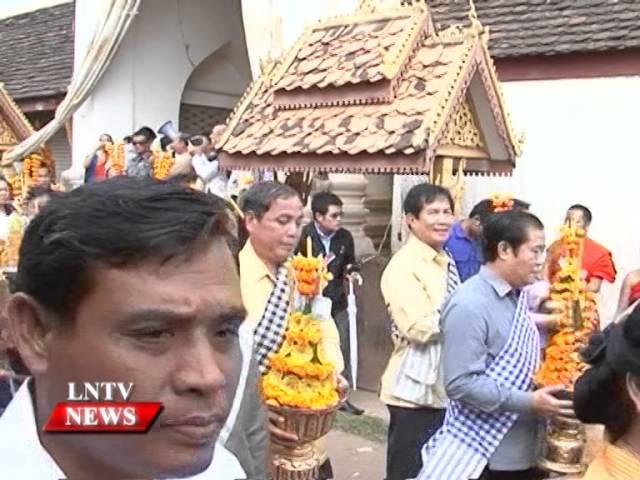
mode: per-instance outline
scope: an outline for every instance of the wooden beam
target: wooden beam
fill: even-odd
[[[436,148],[436,155],[438,156],[459,158],[480,159],[488,159],[490,158],[487,152],[481,149],[473,147],[463,147],[455,145],[441,145]]]

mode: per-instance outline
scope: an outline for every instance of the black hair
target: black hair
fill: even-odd
[[[403,203],[403,207],[405,215],[411,214],[415,217],[419,216],[425,206],[434,202],[439,198],[443,198],[447,200],[453,213],[454,207],[454,201],[449,191],[441,186],[425,183],[416,185],[410,189],[405,198]]]
[[[186,189],[178,185],[149,178],[119,177],[85,185],[52,199],[30,223],[23,236],[15,285],[17,291],[30,295],[46,308],[66,321],[72,318],[77,304],[91,288],[92,276],[99,267],[132,266],[151,259],[161,263],[183,256],[187,258],[202,251],[215,238],[229,239],[229,219],[224,201],[214,196]]]
[[[190,135],[185,133],[179,133],[176,139],[185,144],[188,144],[190,137]]]
[[[330,206],[342,207],[343,203],[339,197],[333,193],[324,191],[316,193],[312,198],[311,205],[311,209],[314,219],[316,214],[326,215],[328,211]]]
[[[514,198],[513,201],[513,209],[516,210],[520,210],[527,211],[530,209],[531,205],[530,203],[520,199]]]
[[[127,144],[128,144],[132,143],[133,139],[133,137],[132,135],[128,135],[124,137],[123,138],[123,142]]]
[[[544,229],[542,222],[534,215],[528,212],[516,210],[500,212],[490,214],[483,225],[482,243],[485,262],[494,262],[498,257],[498,250],[500,243],[505,242],[510,245],[515,252],[525,243],[529,240],[529,229],[542,230]]]
[[[593,216],[591,210],[585,206],[581,204],[575,204],[571,206],[570,206],[567,212],[567,213],[572,210],[577,210],[581,212],[582,212],[585,223],[587,226],[591,224]]]
[[[147,126],[144,126],[140,128],[132,135],[135,136],[144,136],[146,139],[148,143],[152,143],[156,138],[157,136],[153,129]]]
[[[239,197],[239,205],[244,213],[252,213],[259,221],[270,208],[274,201],[280,199],[288,199],[294,197],[299,197],[298,192],[290,186],[275,182],[260,182],[254,184]]]
[[[198,147],[210,143],[209,138],[204,135],[194,135],[189,138],[189,143],[190,143],[194,146]]]
[[[468,217],[471,219],[478,217],[481,224],[485,222],[487,217],[492,212],[491,208],[492,204],[491,200],[485,199],[476,204],[472,209]]]
[[[189,184],[193,182],[198,178],[196,173],[192,170],[187,173],[178,173],[169,177],[166,181],[170,182],[175,184],[182,185],[186,183]]]
[[[591,338],[588,346],[582,353],[583,360],[592,366],[575,382],[574,393],[574,405],[576,416],[585,423],[604,425],[612,443],[627,433],[633,421],[636,411],[634,404],[627,391],[626,380],[627,373],[640,378],[640,307],[636,307],[626,319],[619,323],[609,325],[604,331],[594,334]]]
[[[25,200],[28,202],[35,200],[41,197],[52,196],[52,194],[57,193],[59,194],[61,192],[53,192],[50,188],[38,185],[32,185],[28,190],[25,196]]]
[[[166,136],[162,136],[160,140],[160,146],[162,151],[165,152],[167,151],[167,147],[173,143],[173,141],[170,137]]]

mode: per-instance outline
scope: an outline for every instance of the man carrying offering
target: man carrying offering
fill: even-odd
[[[515,210],[491,214],[483,227],[485,264],[477,275],[461,285],[446,304],[441,320],[443,343],[442,357],[446,392],[450,400],[443,426],[422,449],[424,466],[417,480],[464,480],[480,478],[484,480],[529,480],[538,479],[535,469],[537,438],[539,418],[571,414],[571,401],[555,398],[564,388],[557,386],[534,390],[532,379],[538,365],[540,350],[539,333],[528,315],[527,296],[520,291],[537,277],[542,267],[544,250],[544,230],[540,219],[529,213]]]

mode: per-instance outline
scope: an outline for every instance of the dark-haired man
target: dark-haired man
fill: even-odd
[[[298,249],[303,255],[307,255],[307,238],[311,239],[312,250],[311,255],[316,256],[321,255],[328,259],[328,269],[332,276],[325,289],[323,295],[332,301],[331,315],[336,324],[340,337],[341,350],[345,366],[343,375],[353,387],[352,367],[350,361],[350,342],[349,319],[347,309],[348,305],[345,284],[351,275],[357,274],[354,241],[350,232],[341,226],[343,214],[341,198],[330,192],[323,191],[314,195],[311,202],[311,209],[313,221],[303,228],[301,240]],[[347,400],[342,405],[341,410],[359,416],[365,412]]]
[[[405,198],[403,208],[410,233],[406,243],[395,253],[383,273],[381,280],[381,290],[391,317],[394,348],[382,378],[380,398],[387,405],[390,415],[387,445],[387,480],[402,480],[415,477],[421,468],[420,448],[440,426],[443,419],[446,402],[440,367],[440,308],[447,295],[459,282],[454,263],[443,248],[453,221],[454,202],[448,190],[435,185],[421,184],[413,187]]]
[[[229,412],[241,361],[237,331],[245,315],[235,265],[227,243],[228,215],[223,201],[173,184],[146,179],[119,178],[85,186],[53,199],[30,224],[24,236],[15,287],[7,307],[8,322],[16,348],[32,375],[17,393],[0,419],[0,463],[3,477],[29,480],[70,479],[151,479],[184,478],[204,472],[199,478],[235,480],[245,475],[234,456],[215,442]],[[68,382],[133,382],[132,401],[160,401],[164,409],[147,434],[72,434],[43,432],[42,428],[56,403],[67,400]]]
[[[142,127],[133,134],[132,143],[135,155],[127,160],[126,167],[126,175],[130,177],[147,177],[151,176],[152,170],[152,157],[151,146],[156,137],[155,131],[148,127]]]
[[[593,218],[591,210],[582,204],[575,204],[570,207],[567,212],[565,218],[565,223],[584,230],[585,236],[583,243],[582,258],[582,268],[588,291],[596,293],[600,291],[603,280],[611,283],[615,282],[617,273],[611,252],[597,242],[588,237],[588,232]],[[557,262],[562,254],[560,242],[555,241],[549,248],[545,270],[546,277],[552,279],[558,267]]]
[[[570,415],[571,402],[557,399],[554,395],[564,387],[551,387],[533,391],[532,379],[539,357],[539,335],[528,315],[527,295],[520,295],[520,290],[531,283],[540,274],[544,252],[544,231],[541,221],[529,212],[509,211],[491,215],[483,226],[485,264],[478,274],[459,286],[445,306],[441,319],[443,345],[442,358],[446,391],[449,401],[446,418],[442,427],[423,449],[424,467],[417,479],[422,480],[467,480],[480,478],[484,480],[532,480],[538,478],[535,469],[538,423],[537,416]]]
[[[482,263],[481,258],[481,246],[479,241],[482,233],[482,224],[491,211],[491,200],[485,199],[476,204],[470,212],[468,217],[453,224],[445,245],[445,247],[454,259],[460,278],[462,283],[478,272]]]
[[[292,304],[292,293],[287,269],[284,264],[293,253],[299,242],[302,228],[303,206],[298,194],[292,187],[274,182],[261,182],[253,185],[241,196],[240,204],[245,216],[245,226],[249,237],[239,255],[242,298],[247,311],[246,325],[254,335],[254,353],[260,368],[265,368],[268,355],[276,350],[281,343],[286,327],[286,319]],[[344,369],[338,332],[332,318],[325,318],[320,323],[324,351],[336,370],[336,375]],[[333,475],[323,442],[319,441],[314,446],[317,454],[323,462],[320,471],[320,480],[331,479]],[[278,428],[280,418],[271,414],[270,432],[282,441],[297,441],[296,437]],[[244,412],[249,416],[253,412]]]

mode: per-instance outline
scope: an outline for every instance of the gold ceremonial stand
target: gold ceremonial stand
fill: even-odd
[[[271,438],[274,445],[272,459],[271,480],[314,480],[318,479],[319,459],[314,451],[312,442],[324,436],[330,431],[340,403],[334,406],[323,410],[298,409],[268,405],[269,409],[284,418],[283,430],[295,434],[299,439],[299,443],[294,447],[285,446],[278,443],[277,439]]]
[[[581,475],[585,470],[584,457],[586,442],[586,434],[585,427],[578,419],[556,419],[549,422],[547,426],[542,447],[541,455],[538,462],[538,466],[546,471],[553,473]]]

